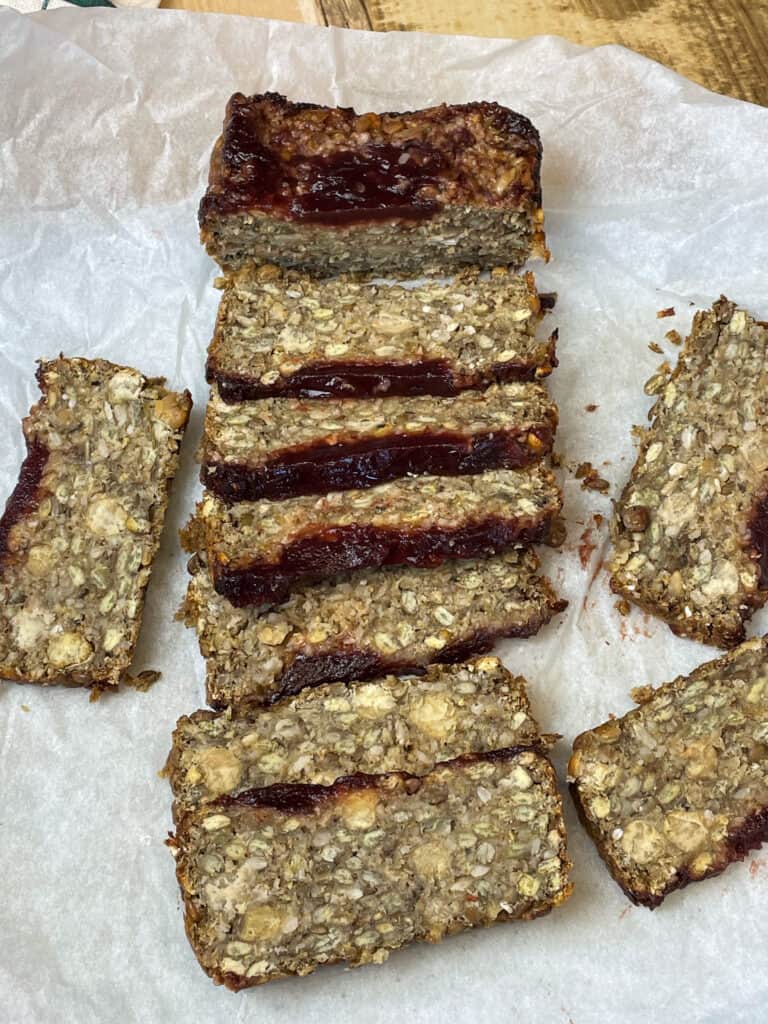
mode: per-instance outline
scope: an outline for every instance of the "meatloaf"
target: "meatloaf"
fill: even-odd
[[[292,498],[281,501],[240,502],[229,506],[214,495],[205,495],[183,536],[187,548],[205,550],[216,590],[238,606],[283,600],[290,591],[310,581],[356,569],[398,564],[433,566],[451,558],[473,558],[544,540],[563,503],[554,475],[540,463],[520,470],[493,470],[471,477],[408,477],[367,489]]]
[[[519,266],[531,256],[546,258],[540,185],[541,141],[529,119],[493,102],[445,105],[408,113],[358,114],[351,109],[292,102],[274,92],[250,97],[236,93],[227,104],[222,134],[213,147],[208,188],[200,206],[201,241],[224,269],[235,269],[250,261],[296,267],[321,275],[350,271],[417,273],[453,270],[467,264],[489,267],[499,265]]]
[[[721,647],[736,646],[745,636],[744,624],[755,608],[763,605],[768,595],[768,408],[765,397],[768,392],[768,324],[757,321],[723,297],[709,311],[698,312],[674,372],[652,378],[645,390],[659,396],[650,412],[652,426],[643,432],[637,461],[617,507],[613,524],[614,550],[610,565],[614,590],[666,621],[675,633]]]
[[[0,677],[17,681],[107,686],[117,684],[130,665],[140,625],[144,596],[163,527],[169,488],[177,467],[179,450],[191,406],[190,394],[167,391],[161,379],[149,379],[136,370],[100,360],[61,358],[39,364],[37,377],[43,396],[22,423],[28,452],[0,523]]]
[[[423,776],[438,763],[465,754],[544,742],[530,710],[524,678],[511,675],[496,658],[486,656],[467,663],[430,666],[422,677],[389,676],[368,682],[328,683],[257,711],[198,711],[178,721],[165,771],[174,793],[174,821],[189,810],[223,796],[285,782],[331,785],[341,777],[358,772],[371,774],[402,771]]]
[[[351,573],[296,590],[282,606],[238,609],[214,590],[208,570],[198,559],[182,612],[186,623],[197,630],[201,651],[207,661],[207,700],[216,709],[243,703],[264,704],[326,682],[370,678],[390,672],[405,673],[435,663],[451,663],[489,650],[497,638],[532,636],[567,604],[556,597],[548,581],[537,574],[538,561],[531,550],[514,550],[486,559],[448,562],[438,568],[426,569],[394,567]]]
[[[768,638],[749,640],[734,651],[656,689],[645,687],[632,692],[640,706],[577,737],[569,767],[573,794],[584,821],[612,875],[633,902],[655,909],[672,891],[723,871],[730,863],[741,860],[768,837]]]
[[[201,966],[216,981],[236,991],[288,975],[306,975],[320,965],[343,961],[350,965],[385,962],[391,951],[417,939],[433,942],[464,929],[538,917],[565,901],[571,892],[565,830],[553,769],[544,755],[534,746],[464,757],[439,765],[424,776],[398,773],[347,776],[328,786],[282,784],[221,797],[182,816],[170,844],[176,855],[188,937]]]
[[[452,398],[426,396],[391,398],[305,400],[296,398],[272,398],[232,405],[224,402],[215,390],[206,411],[201,478],[207,488],[227,501],[274,499],[370,486],[412,474],[449,475],[472,474],[495,468],[516,468],[531,464],[551,449],[558,419],[557,408],[542,385],[535,383],[511,383],[489,387],[485,392],[465,391]]]
[[[538,340],[535,331],[543,313],[531,273],[519,277],[497,267],[488,278],[468,269],[448,284],[429,279],[413,288],[362,281],[348,276],[324,280],[269,265],[246,268],[225,279],[214,336],[208,351],[207,376],[228,403],[282,395],[360,397],[380,395],[452,395],[466,388],[482,388],[493,382],[544,378],[556,364],[556,333]]]

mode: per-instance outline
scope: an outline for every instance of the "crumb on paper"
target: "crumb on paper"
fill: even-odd
[[[675,315],[675,307],[669,307],[664,309],[657,311],[656,316],[658,318],[663,318],[670,317]]]
[[[25,704],[21,704],[20,707],[22,711],[22,712],[29,713],[31,710],[29,706]]]
[[[581,565],[583,569],[586,569],[597,546],[592,537],[593,527],[587,527],[580,536],[580,543],[578,547],[578,552]]]
[[[567,538],[567,528],[565,522],[561,517],[558,517],[551,522],[546,536],[543,541],[546,546],[554,548],[561,548]]]
[[[126,676],[122,681],[125,686],[141,692],[147,692],[153,684],[160,679],[161,673],[156,670],[144,670],[136,676]]]
[[[540,293],[539,298],[539,302],[542,310],[547,311],[554,309],[557,302],[558,296],[558,292],[550,292],[546,293]]]
[[[665,333],[665,337],[668,341],[677,346],[681,345],[683,340],[681,334],[675,330],[671,330]]]
[[[603,514],[598,513],[593,513],[593,517],[592,517],[596,527],[599,528],[601,527],[604,520]]]
[[[749,864],[749,873],[751,878],[755,878],[759,876],[760,872],[764,870],[768,871],[768,860],[764,857],[757,857]]]
[[[586,412],[591,413],[595,411],[599,408],[599,404],[591,403],[584,407]]]
[[[89,701],[93,703],[97,702],[107,695],[117,695],[125,688],[132,689],[142,692],[147,692],[154,683],[162,676],[158,670],[144,670],[135,675],[126,675],[121,679],[120,686],[92,686]]]
[[[656,371],[646,382],[644,386],[644,393],[649,396],[654,396],[660,394],[664,389],[668,381],[668,378],[672,371],[670,364],[666,360],[657,367]]]
[[[653,341],[648,344],[648,348],[653,352],[657,354],[663,354],[663,349],[655,342]]]
[[[607,492],[610,486],[609,482],[600,476],[597,470],[590,462],[583,462],[576,468],[575,477],[582,481],[581,486],[583,490],[594,490],[603,493]]]
[[[654,635],[655,630],[652,627],[651,617],[648,613],[642,612],[639,618],[628,619],[624,618],[620,619],[619,627],[620,639],[634,642],[636,638],[641,637],[647,639],[651,639]],[[638,701],[634,693],[641,693],[643,688],[636,688],[631,691],[634,700]]]
[[[550,454],[550,459],[551,465],[555,468],[561,467],[563,462],[563,458],[560,454],[553,451]]]
[[[631,607],[629,601],[625,598],[621,598],[615,602],[614,606],[621,616],[626,616],[630,613]]]

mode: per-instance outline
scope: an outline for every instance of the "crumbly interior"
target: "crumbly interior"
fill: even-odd
[[[133,369],[98,360],[60,359],[42,364],[38,375],[44,395],[23,424],[28,446],[45,453],[42,475],[19,518],[10,525],[11,508],[25,488],[24,472],[1,525],[6,548],[0,555],[0,676],[41,683],[116,684],[129,665],[139,629],[144,595],[163,524],[169,485],[177,467],[178,451],[192,403],[188,393],[178,394],[164,389],[162,380],[146,378]]]
[[[383,962],[393,950],[413,940],[437,941],[451,932],[504,920],[534,918],[564,901],[570,893],[564,827],[552,769],[545,757],[530,750],[511,755],[473,758],[442,765],[423,778],[397,774],[338,783],[307,810],[223,803],[203,807],[182,821],[175,840],[179,851],[177,870],[187,906],[188,934],[203,969],[232,988],[252,986],[286,974],[306,975],[322,964],[343,960],[352,965]]]
[[[227,279],[208,360],[209,377],[213,380],[224,378],[250,380],[264,388],[290,387],[288,377],[323,365],[325,376],[344,375],[346,365],[417,364],[434,360],[443,361],[458,387],[488,383],[510,363],[520,368],[520,376],[546,376],[552,368],[552,343],[534,337],[541,310],[531,273],[520,278],[498,267],[487,280],[470,270],[449,284],[431,281],[412,289],[396,285],[374,284],[347,278],[322,280],[270,266],[249,267]]]
[[[466,437],[508,430],[525,435],[534,430],[552,430],[557,422],[557,411],[543,386],[535,383],[508,383],[489,387],[486,391],[465,391],[454,397],[420,396],[389,398],[307,400],[298,398],[272,398],[232,405],[222,401],[214,388],[206,413],[202,459],[206,465],[219,463],[252,466],[258,466],[292,448],[306,446],[319,447],[369,439],[378,440],[387,436],[453,433]],[[537,436],[532,434],[531,451],[543,451],[543,445]]]
[[[231,569],[251,565],[279,565],[292,546],[313,537],[327,537],[330,545],[341,540],[334,531],[366,526],[390,534],[413,534],[434,530],[455,532],[487,519],[519,524],[521,529],[530,529],[555,517],[561,509],[561,495],[553,474],[539,463],[521,470],[495,470],[469,477],[406,477],[368,489],[296,497],[278,501],[258,501],[229,504],[206,492],[188,532],[190,538],[198,537],[207,547],[209,564]]]
[[[539,729],[531,714],[523,678],[510,675],[497,658],[486,657],[455,666],[431,666],[424,677],[399,678],[391,676],[365,683],[332,683],[310,690],[261,712],[249,713],[199,711],[178,721],[167,768],[175,799],[175,817],[224,795],[286,782],[330,785],[341,777],[358,772],[373,774],[396,772],[424,775],[438,763],[465,754],[538,743]]]
[[[457,661],[473,652],[472,642],[484,636],[490,641],[473,649],[484,652],[495,637],[532,635],[564,606],[556,599],[547,580],[537,575],[538,562],[533,552],[513,550],[487,559],[449,562],[432,569],[394,567],[353,573],[296,590],[284,604],[271,608],[236,608],[215,592],[208,572],[201,566],[191,580],[184,609],[185,621],[197,630],[202,654],[207,658],[208,700],[215,706],[248,702],[262,703],[285,693],[285,686],[314,685],[343,678],[330,656],[366,655],[368,677],[445,660]],[[345,678],[361,678],[358,672]],[[460,645],[471,644],[465,653]]]
[[[617,508],[613,528],[615,550],[610,564],[614,589],[667,620],[676,632],[719,646],[732,646],[744,639],[744,621],[755,607],[763,604],[768,593],[761,585],[761,546],[750,532],[755,520],[765,516],[758,508],[768,489],[765,452],[768,445],[768,408],[763,397],[768,390],[768,325],[760,323],[723,298],[711,310],[696,315],[693,328],[673,374],[654,377],[645,390],[659,396],[650,414],[654,422],[643,434],[637,462]]]
[[[635,901],[655,907],[669,891],[722,870],[749,847],[740,843],[768,809],[768,639],[749,641],[723,659],[705,664],[688,677],[681,677],[655,690],[635,691],[641,706],[578,737],[569,767],[577,797],[591,833],[616,879]]]
[[[435,275],[460,271],[467,266],[488,269],[501,265],[519,268],[530,258],[549,259],[549,253],[545,245],[541,210],[532,205],[525,213],[512,209],[465,206],[447,207],[426,221],[388,221],[367,223],[346,228],[328,227],[278,218],[262,212],[212,214],[206,220],[201,234],[208,253],[224,270],[235,271],[251,262],[273,264],[298,269],[321,277],[339,273],[372,273],[386,276],[397,273],[406,276]]]

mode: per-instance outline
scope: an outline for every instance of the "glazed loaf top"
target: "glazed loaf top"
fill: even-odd
[[[208,190],[200,206],[201,228],[216,215],[260,211],[292,220],[337,225],[384,219],[426,220],[446,205],[491,207],[514,210],[540,206],[540,173],[541,145],[538,132],[527,118],[493,102],[438,106],[414,112],[357,114],[353,109],[292,102],[274,92],[248,97],[236,92],[227,105],[222,135],[213,149]]]

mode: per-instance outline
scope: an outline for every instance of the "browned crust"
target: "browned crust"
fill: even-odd
[[[632,903],[653,910],[659,907],[670,893],[684,888],[690,884],[721,874],[729,865],[743,861],[751,851],[759,848],[768,838],[768,807],[759,809],[749,816],[736,828],[730,831],[719,851],[719,858],[703,873],[694,876],[685,868],[658,893],[634,886],[611,857],[610,852],[585,810],[575,783],[569,783],[569,789],[580,820],[590,836],[614,880]],[[579,738],[573,745],[575,750]]]
[[[17,483],[7,501],[3,515],[0,521],[0,570],[14,554],[10,547],[10,535],[13,527],[33,512],[42,499],[43,493],[40,485],[47,464],[49,453],[47,447],[35,439],[26,438],[27,454],[21,466]]]
[[[658,605],[637,595],[637,593],[622,587],[611,578],[610,587],[613,592],[625,598],[642,611],[664,622],[674,635],[725,649],[732,649],[741,644],[746,638],[745,623],[754,609],[763,606],[767,593],[761,602],[745,606],[744,617],[740,629],[732,631],[719,630],[711,623],[700,628],[695,624],[688,627],[686,623],[660,612]]]

